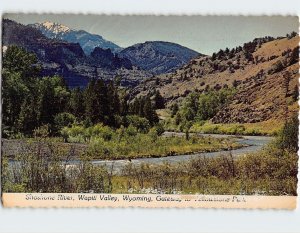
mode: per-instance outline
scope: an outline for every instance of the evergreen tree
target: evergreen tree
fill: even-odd
[[[95,117],[94,116],[96,115],[95,111],[94,104],[96,101],[97,96],[95,94],[95,84],[96,80],[94,79],[92,79],[88,84],[84,92],[84,97],[85,115],[86,121],[94,122],[95,121]]]
[[[158,109],[164,109],[165,107],[164,99],[161,95],[159,91],[157,90],[155,93],[154,99],[155,103],[155,108]]]
[[[151,100],[149,96],[147,96],[144,98],[143,113],[145,114],[143,114],[145,118],[149,120],[150,124],[152,124],[152,125],[158,122],[159,120],[159,119],[152,105]]]
[[[174,103],[171,107],[171,117],[174,117],[178,111],[179,109],[179,107],[177,103]]]
[[[19,47],[15,46],[9,46],[6,51],[4,55],[3,62],[3,68],[4,70],[8,70],[13,73],[18,73],[20,74],[22,78],[37,77],[40,71],[40,66],[37,65],[37,58],[35,54],[27,52],[24,48]]]
[[[109,108],[107,114],[108,120],[108,124],[112,126],[116,126],[117,124],[117,116],[119,116],[121,111],[120,101],[118,92],[118,88],[115,86],[113,82],[110,82],[108,85],[107,89],[108,101],[107,103]]]
[[[84,115],[85,108],[84,103],[84,97],[83,92],[79,89],[81,88],[76,88],[72,90],[70,95],[70,99],[68,104],[68,108],[71,113],[77,118],[82,120]]]
[[[22,104],[18,118],[17,125],[18,131],[21,132],[26,135],[30,135],[34,132],[32,131],[39,126],[38,118],[39,118],[38,114],[38,110],[35,105],[35,102],[32,96],[28,95]]]

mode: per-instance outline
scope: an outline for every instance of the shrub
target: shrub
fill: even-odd
[[[150,127],[150,122],[146,118],[140,117],[136,115],[131,115],[127,116],[127,121],[128,125],[132,125],[134,127],[139,131],[137,132],[143,133],[147,133],[149,131]]]
[[[56,128],[57,132],[58,131],[64,127],[69,127],[76,122],[76,117],[72,114],[65,112],[62,113],[60,113],[55,116],[54,121]]]
[[[104,139],[106,141],[108,141],[112,139],[113,133],[112,129],[110,127],[106,126],[105,126],[101,123],[100,124],[96,124],[96,125],[91,127],[91,136],[94,137],[100,137]]]
[[[299,151],[298,150],[298,139],[299,125],[298,114],[295,114],[294,116],[285,123],[283,128],[279,134],[278,139],[278,143],[279,147],[283,150],[287,150],[295,152]]]
[[[137,127],[132,126],[134,125],[129,125],[126,130],[126,134],[131,137],[134,136],[136,136],[138,132],[136,128]]]
[[[285,67],[284,66],[282,62],[283,61],[278,60],[278,61],[274,63],[268,71],[268,74],[274,74],[274,73],[282,71]]]

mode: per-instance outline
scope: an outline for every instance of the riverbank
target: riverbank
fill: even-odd
[[[3,179],[2,186],[4,192],[68,192],[73,193],[84,192],[107,193],[156,193],[179,194],[203,194],[222,195],[226,194],[239,195],[297,195],[297,153],[269,146],[265,149],[258,152],[236,157],[231,153],[208,157],[203,155],[183,160],[166,160],[157,164],[158,159],[150,158],[123,161],[122,166],[118,167],[120,161],[107,161],[100,163],[85,160],[79,161],[75,166],[69,163],[63,165],[55,153],[47,159],[39,154],[31,154],[27,157],[23,157],[19,165],[10,166],[7,160],[3,158],[2,169]],[[174,158],[183,156],[175,156],[167,158]]]
[[[197,123],[193,124],[191,128],[191,132],[211,133],[218,134],[241,135],[250,136],[248,135],[255,136],[274,136],[278,134],[284,123],[272,121],[267,121],[265,122],[249,123],[219,124],[214,124],[207,122],[203,124]]]
[[[273,149],[270,149],[250,154],[246,156],[241,156],[234,159],[229,155],[214,157],[200,157],[181,163],[171,164],[167,163],[151,165],[147,164],[134,165],[128,164],[122,171],[121,175],[117,175],[113,177],[113,187],[114,193],[155,193],[178,194],[194,194],[217,195],[297,195],[297,160],[298,158],[296,153],[287,153],[280,159],[272,154],[277,152]]]
[[[138,134],[133,137],[125,138],[121,140],[117,137],[112,136],[111,140],[104,140],[100,138],[92,138],[89,143],[65,143],[58,139],[47,138],[40,141],[32,139],[8,140],[2,140],[2,149],[3,155],[12,159],[17,155],[31,153],[39,147],[45,154],[49,153],[49,145],[57,150],[61,150],[62,152],[66,153],[68,158],[72,158],[72,160],[77,160],[83,155],[92,160],[98,160],[100,159],[108,161],[144,158],[157,158],[173,156],[188,155],[203,153],[208,153],[233,150],[235,150],[249,145],[237,142],[234,138],[228,137],[220,138],[208,136],[191,135],[189,139],[187,139],[181,134],[157,136],[155,138],[146,134]]]
[[[190,132],[192,133],[215,134],[237,135],[252,136],[277,136],[283,126],[284,122],[273,120],[269,120],[267,121],[251,123],[234,123],[218,124],[214,124],[208,121],[196,122],[191,125]],[[173,118],[166,118],[169,120],[165,120],[165,127],[167,131],[180,132],[180,125],[176,125]]]

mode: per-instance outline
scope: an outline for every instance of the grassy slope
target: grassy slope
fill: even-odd
[[[298,84],[298,76],[299,64],[293,64],[282,71],[271,74],[267,72],[270,67],[279,60],[285,59],[281,54],[288,49],[294,49],[298,44],[299,38],[295,37],[291,39],[284,38],[265,43],[253,53],[253,57],[258,57],[259,62],[255,64],[247,61],[242,56],[240,60],[241,68],[232,73],[227,70],[222,72],[214,71],[211,65],[211,61],[205,58],[199,58],[192,60],[189,64],[178,70],[174,73],[160,76],[160,86],[155,86],[154,81],[149,80],[144,84],[146,91],[139,93],[142,95],[152,88],[158,89],[164,98],[168,101],[167,105],[169,106],[175,101],[179,101],[183,100],[187,92],[204,89],[208,85],[213,88],[217,83],[221,86],[225,85],[232,86],[233,80],[240,81],[236,97],[221,113],[217,122],[222,122],[222,117],[227,122],[234,123],[242,121],[247,123],[242,124],[245,128],[244,133],[257,134],[275,134],[283,124],[285,116],[284,111],[286,103],[288,106],[288,114],[290,115],[298,111],[298,104],[292,100],[291,93]],[[230,133],[237,124],[222,125],[212,126],[212,123],[206,123],[205,126],[199,127],[199,125],[194,127],[195,132],[203,130],[207,132],[214,131],[216,127],[219,127],[223,133]],[[289,85],[289,90],[288,97],[285,97],[283,85],[284,80],[283,76],[285,71],[289,71],[292,75]],[[264,70],[264,77],[258,81],[253,78],[260,70]],[[162,120],[168,118],[164,111],[160,110],[159,114]],[[218,60],[217,63],[224,65],[230,60]],[[181,76],[186,73],[188,78],[182,80]],[[168,129],[176,129],[176,127],[169,125]],[[267,59],[272,56],[279,56],[269,60]],[[236,62],[236,57],[229,61]],[[200,74],[203,70],[204,74]]]

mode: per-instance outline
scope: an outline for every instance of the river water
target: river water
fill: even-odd
[[[107,160],[91,160],[92,164],[97,165],[102,165],[106,166],[110,168],[113,166],[113,172],[116,173],[120,172],[124,166],[130,163],[134,165],[138,165],[142,163],[157,164],[161,164],[165,162],[172,164],[186,161],[202,156],[210,157],[217,156],[223,154],[229,153],[229,151],[220,151],[216,152],[204,152],[192,154],[185,154],[181,155],[169,156],[157,158],[141,158],[133,159],[130,161],[126,159],[115,160],[111,161]],[[243,155],[251,152],[255,152],[260,150],[264,146],[268,144],[274,137],[262,136],[247,136],[235,137],[231,135],[213,134],[197,134],[200,136],[207,137],[224,138],[228,138],[233,137],[235,141],[239,143],[247,146],[237,149],[231,150],[231,153],[235,156]],[[3,148],[9,154],[14,154],[18,152],[14,150],[10,151],[8,150],[14,147],[9,145],[9,141],[4,144]],[[182,137],[186,135],[183,133],[165,132],[163,136],[167,137],[175,136]],[[77,164],[81,161],[75,159],[68,162],[68,166],[72,166]],[[14,163],[16,162],[10,159],[10,163]],[[10,141],[14,144],[17,144],[12,140]],[[17,146],[14,148],[18,148],[21,146]]]
[[[165,162],[168,162],[172,164],[180,162],[188,161],[188,160],[196,158],[200,156],[205,156],[210,157],[217,156],[223,154],[230,153],[227,151],[219,151],[217,152],[204,152],[192,154],[186,154],[173,156],[169,156],[158,158],[142,158],[132,159],[131,161],[127,160],[116,160],[112,161],[102,160],[93,160],[92,163],[96,165],[104,165],[109,167],[113,167],[114,172],[120,171],[126,164],[131,163],[135,165],[138,165],[142,163],[157,164],[161,164]],[[271,141],[274,137],[262,136],[243,136],[234,139],[241,144],[248,146],[237,149],[230,151],[235,156],[243,155],[251,152],[255,152],[261,149]],[[212,134],[198,134],[205,137],[209,137],[224,138],[233,137],[232,135]],[[168,137],[173,135],[176,136],[184,136],[184,134],[180,133],[166,132],[164,135]]]

